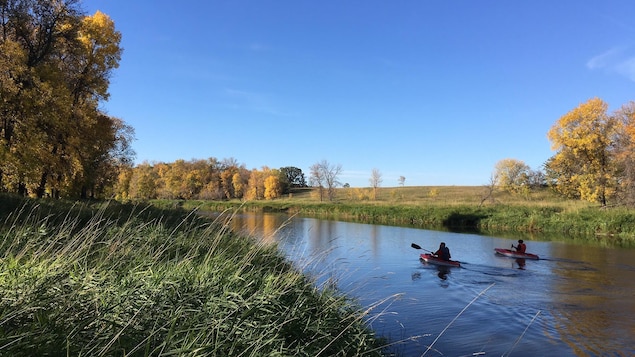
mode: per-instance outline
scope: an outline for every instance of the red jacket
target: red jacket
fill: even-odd
[[[516,251],[520,253],[525,253],[526,249],[526,245],[523,243],[519,243],[516,247]]]

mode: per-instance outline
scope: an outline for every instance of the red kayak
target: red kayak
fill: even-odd
[[[515,250],[500,248],[496,248],[494,249],[496,253],[497,254],[513,258],[518,258],[529,259],[538,260],[539,256],[534,254],[528,253],[522,253],[514,251]]]
[[[455,267],[459,267],[461,266],[459,261],[449,260],[444,260],[431,254],[425,253],[420,255],[420,259],[425,262],[431,264],[443,266]]]

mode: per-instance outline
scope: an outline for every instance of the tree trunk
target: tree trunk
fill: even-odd
[[[47,183],[48,171],[45,170],[42,174],[39,186],[38,187],[36,190],[36,194],[37,198],[41,198],[44,196],[46,184]]]

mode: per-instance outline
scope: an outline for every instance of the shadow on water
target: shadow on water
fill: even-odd
[[[469,233],[480,234],[481,232],[478,227],[481,220],[486,218],[489,216],[481,214],[469,214],[453,213],[443,221],[443,227],[444,227],[451,232],[460,233]]]

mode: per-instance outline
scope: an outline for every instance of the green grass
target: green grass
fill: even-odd
[[[248,237],[237,236],[229,232],[225,222],[209,222],[193,214],[187,215],[180,211],[107,203],[81,204],[53,203],[49,201],[23,201],[14,197],[0,196],[3,213],[0,228],[0,355],[13,356],[171,356],[336,356],[381,355],[381,342],[365,324],[369,311],[364,311],[352,300],[327,286],[316,286],[314,280],[302,274],[278,252],[275,246],[261,244]]]

